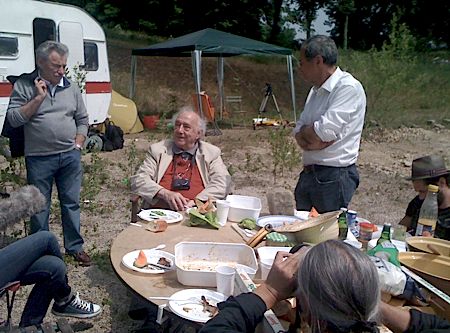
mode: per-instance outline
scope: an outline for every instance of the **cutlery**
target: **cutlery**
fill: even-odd
[[[153,268],[166,270],[170,270],[173,268],[169,267],[163,265],[151,263],[147,263],[146,267],[147,266]]]
[[[165,296],[149,296],[151,297],[147,297],[147,299],[160,300],[164,300],[182,302],[191,302],[200,303],[200,299],[194,297],[183,299],[178,299]]]

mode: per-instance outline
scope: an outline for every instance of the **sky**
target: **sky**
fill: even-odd
[[[324,25],[325,20],[326,22],[327,16],[323,9],[319,9],[317,17],[313,22],[313,29],[315,30],[315,34],[318,34],[328,35],[330,34],[326,31],[331,29],[331,27],[329,26]],[[296,27],[297,32],[296,37],[297,40],[304,39],[306,38],[306,34],[304,31],[300,31],[300,27]]]

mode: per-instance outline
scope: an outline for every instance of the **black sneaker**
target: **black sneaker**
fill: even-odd
[[[103,311],[100,306],[96,304],[79,299],[79,294],[78,291],[76,295],[70,303],[64,306],[59,306],[54,303],[51,313],[57,316],[62,316],[79,318],[83,319],[95,317]]]

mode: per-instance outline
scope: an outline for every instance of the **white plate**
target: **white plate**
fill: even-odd
[[[309,217],[310,211],[299,211],[296,210],[295,209],[294,214],[298,219],[305,220],[309,219]]]
[[[161,209],[149,209],[147,210],[143,210],[137,215],[142,219],[148,221],[152,221],[156,219],[162,219],[166,221],[168,223],[174,223],[179,222],[183,220],[183,215],[177,212],[169,210]],[[156,214],[156,212],[161,213],[161,216],[160,214]]]
[[[286,223],[288,223],[289,224],[300,220],[299,218],[295,216],[279,215],[271,215],[267,216],[259,217],[256,224],[261,227],[264,227],[265,225],[271,223],[272,227],[276,228],[281,226]]]
[[[201,296],[205,296],[207,300],[211,305],[215,306],[226,299],[225,295],[208,289],[185,289],[175,293],[170,297],[171,299],[168,304],[172,312],[185,319],[197,322],[204,323],[211,319],[210,312],[203,312],[203,306],[201,302]]]
[[[128,268],[138,272],[150,274],[160,274],[169,271],[169,270],[162,269],[155,267],[139,268],[133,265],[134,262],[137,258],[140,250],[136,250],[126,254],[122,259],[122,263]],[[158,250],[144,249],[144,252],[147,258],[147,261],[150,263],[156,264],[161,257],[163,257],[171,261],[172,265],[171,264],[170,270],[175,269],[175,257],[173,254],[163,251]]]

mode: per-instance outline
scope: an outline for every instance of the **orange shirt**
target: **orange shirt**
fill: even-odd
[[[171,189],[173,177],[173,160],[168,167],[159,184],[163,187],[169,190],[180,193],[185,197],[193,201],[199,193],[204,190],[204,185],[201,178],[199,170],[195,163],[192,168],[192,173],[190,181],[190,186],[189,190],[175,190]],[[157,208],[168,208],[168,204],[160,200],[152,207]]]

